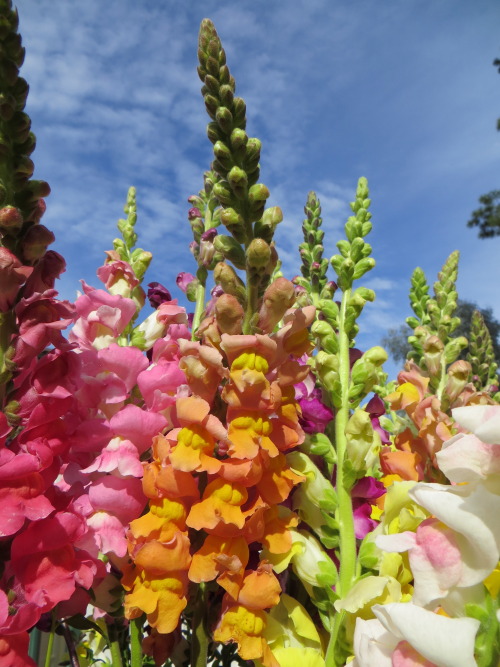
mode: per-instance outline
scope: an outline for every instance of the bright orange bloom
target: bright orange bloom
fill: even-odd
[[[162,542],[169,542],[179,530],[184,530],[187,511],[185,504],[179,500],[171,500],[164,498],[163,500],[150,501],[150,511],[141,517],[131,522],[130,527],[130,534],[137,542],[142,538],[153,539]]]
[[[252,459],[257,456],[261,448],[267,452],[270,457],[277,456],[279,452],[270,435],[273,429],[272,421],[265,415],[258,411],[240,410],[236,410],[228,409],[228,415],[229,425],[228,436],[231,443],[228,450],[231,457],[239,459]]]
[[[168,433],[167,438],[173,446],[169,456],[170,461],[173,467],[184,472],[199,471],[206,471],[210,473],[216,473],[220,468],[220,461],[214,457],[215,447],[218,440],[226,441],[227,433],[221,422],[214,416],[210,414],[210,405],[204,400],[198,397],[191,396],[178,399],[176,404],[177,418],[181,425],[181,429],[174,429]]]
[[[237,483],[232,484],[222,479],[216,479],[207,485],[201,502],[193,505],[186,521],[187,525],[198,530],[215,531],[222,524],[233,526],[240,531],[245,523],[245,515],[241,509],[248,499],[248,493],[245,487]]]
[[[274,505],[282,502],[288,498],[290,492],[294,486],[305,480],[304,476],[297,474],[290,469],[287,463],[285,455],[280,453],[276,457],[269,460],[263,471],[262,477],[256,486],[261,496],[266,503],[270,505]]]
[[[245,570],[249,557],[249,549],[244,537],[226,538],[213,535],[208,535],[203,545],[193,556],[189,572],[189,579],[194,582],[206,582],[217,578],[217,582],[236,600],[242,584]]]
[[[186,606],[187,577],[185,572],[169,572],[167,576],[159,574],[153,575],[139,568],[132,579],[125,577],[121,580],[125,590],[132,590],[125,597],[124,605],[126,617],[130,619],[137,618],[146,613],[149,624],[160,632],[166,634],[174,631],[179,623],[180,615]]]
[[[269,508],[263,508],[254,513],[248,520],[244,529],[244,536],[248,543],[256,542],[260,542],[272,553],[279,554],[288,552],[292,546],[292,538],[289,529],[298,525],[298,516],[286,507],[276,505]]]
[[[248,609],[266,609],[278,604],[280,599],[281,587],[277,579],[272,570],[272,565],[266,561],[261,561],[258,566],[257,570],[247,570],[238,596],[237,601]]]

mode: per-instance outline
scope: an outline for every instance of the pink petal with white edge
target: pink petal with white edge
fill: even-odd
[[[461,586],[472,586],[482,581],[495,567],[499,559],[500,533],[500,495],[491,493],[483,483],[472,483],[461,486],[452,486],[436,484],[418,483],[409,492],[409,496],[455,532],[455,538],[462,557],[463,574],[461,580]]]
[[[496,405],[474,405],[452,409],[453,418],[465,429],[472,432],[481,440],[486,443],[493,444],[500,444],[500,406]]]
[[[411,603],[390,603],[385,605],[374,605],[372,610],[382,624],[398,641],[406,641],[424,657],[438,667],[476,667],[476,662],[474,658],[474,650],[475,636],[479,627],[479,621],[471,618],[449,618],[421,608]]]
[[[415,605],[424,606],[437,602],[448,595],[449,590],[456,586],[468,586],[467,582],[462,579],[463,572],[461,554],[454,532],[436,519],[428,519],[421,523],[417,529],[415,540],[415,545],[409,552],[410,566],[415,579],[413,601]]]
[[[459,483],[475,481],[479,479],[484,479],[489,475],[500,473],[500,446],[485,443],[474,435],[458,434],[444,444],[442,450],[436,453],[439,467],[452,482]]]

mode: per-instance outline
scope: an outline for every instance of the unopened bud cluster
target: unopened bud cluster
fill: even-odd
[[[300,244],[299,249],[301,260],[301,269],[302,277],[295,277],[294,282],[306,290],[310,296],[311,302],[315,303],[318,298],[331,298],[332,294],[327,284],[327,279],[326,275],[329,263],[327,259],[323,257],[323,243],[324,233],[321,227],[322,223],[320,202],[315,192],[310,191],[304,211],[306,215],[302,227],[304,242]]]
[[[18,75],[24,60],[25,52],[18,32],[18,18],[17,11],[13,10],[10,0],[3,0],[0,5],[1,18],[0,35],[0,80],[2,92],[0,96],[0,162],[2,166],[0,172],[0,245],[8,249],[25,265],[33,265],[44,255],[48,245],[54,241],[54,235],[39,223],[45,209],[44,199],[50,192],[50,188],[45,181],[31,180],[34,170],[34,164],[30,156],[36,147],[36,139],[31,130],[31,120],[24,110],[28,93],[28,83]]]

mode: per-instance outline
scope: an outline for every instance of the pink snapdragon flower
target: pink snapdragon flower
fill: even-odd
[[[33,267],[23,265],[15,255],[5,247],[0,247],[0,312],[7,312],[15,302],[20,287],[32,273]]]
[[[78,318],[69,336],[70,342],[76,342],[83,348],[94,348],[101,349],[116,341],[135,314],[136,306],[133,300],[119,295],[112,295],[105,291],[93,288],[82,281],[83,295],[79,296],[75,303],[76,310]]]
[[[371,607],[377,619],[364,620],[359,617],[356,621],[354,640],[355,660],[348,664],[356,667],[475,667],[474,650],[475,636],[479,627],[479,621],[471,618],[449,618],[421,608],[411,603],[390,603]]]

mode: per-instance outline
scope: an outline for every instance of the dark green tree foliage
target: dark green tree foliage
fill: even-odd
[[[474,311],[479,311],[490,334],[496,363],[500,365],[500,345],[499,341],[500,329],[500,322],[495,319],[491,308],[480,309],[475,303],[468,301],[459,299],[457,305],[455,316],[460,318],[461,322],[453,333],[455,337],[464,336],[470,340],[471,326],[472,318]],[[387,334],[382,341],[382,345],[387,349],[393,359],[397,363],[403,363],[412,349],[407,337],[412,335],[413,331],[406,323],[396,328],[389,329]],[[467,359],[469,348],[465,348],[460,355],[459,359]]]
[[[479,197],[479,203],[482,205],[477,209],[473,211],[471,218],[466,225],[472,227],[479,227],[479,238],[488,238],[500,235],[500,190],[493,190]],[[493,65],[500,71],[500,59],[494,59]],[[497,130],[500,130],[500,117],[497,120]]]

